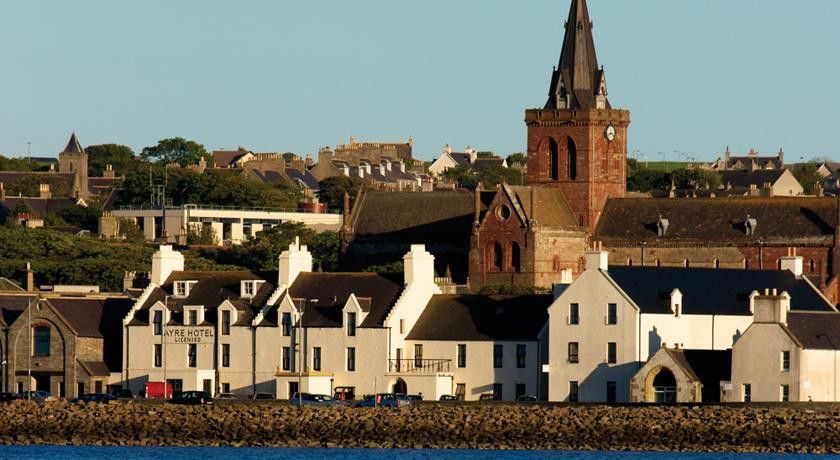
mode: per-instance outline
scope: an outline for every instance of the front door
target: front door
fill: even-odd
[[[407,394],[407,386],[406,382],[402,379],[397,379],[396,383],[393,386],[393,393],[398,394]]]
[[[50,376],[43,374],[33,374],[33,378],[35,381],[35,391],[50,391]]]
[[[298,392],[299,386],[298,387],[298,382],[289,382],[288,387],[288,395],[289,399],[293,398]]]

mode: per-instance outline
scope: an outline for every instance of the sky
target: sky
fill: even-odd
[[[349,136],[366,141],[414,141],[414,156],[426,160],[437,157],[446,143],[461,151],[466,145],[503,155],[526,150],[524,110],[545,104],[552,66],[558,62],[570,0],[484,0],[226,1],[0,0],[0,155],[25,156],[30,142],[32,156],[56,156],[74,129],[83,145],[120,142],[138,151],[166,137],[181,136],[202,143],[208,150],[241,146],[254,151],[291,151],[302,154],[346,142]],[[599,61],[605,68],[611,105],[631,110],[629,155],[644,160],[714,160],[729,146],[735,154],[754,148],[769,155],[784,147],[787,162],[826,156],[840,159],[837,137],[840,95],[840,26],[840,2],[833,0],[588,0]]]

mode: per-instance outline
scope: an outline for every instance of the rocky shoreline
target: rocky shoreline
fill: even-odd
[[[206,408],[130,402],[103,405],[54,402],[39,404],[23,401],[0,405],[0,444],[105,445],[128,446],[225,446],[513,449],[696,451],[840,453],[840,406],[657,406],[635,407],[522,405],[493,404],[477,405],[426,404],[401,410],[330,407],[305,407],[301,409],[285,404],[259,404],[235,403]]]

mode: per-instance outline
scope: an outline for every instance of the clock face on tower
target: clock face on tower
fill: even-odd
[[[611,124],[610,123],[605,130],[604,134],[606,138],[609,142],[611,142],[615,139],[616,135],[616,131],[615,127]]]

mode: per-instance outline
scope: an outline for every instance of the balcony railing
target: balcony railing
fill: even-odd
[[[389,373],[411,373],[424,374],[445,373],[450,372],[450,366],[451,360],[447,359],[389,359]]]

